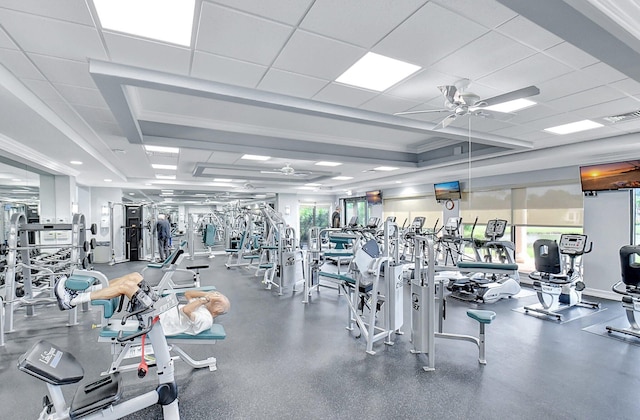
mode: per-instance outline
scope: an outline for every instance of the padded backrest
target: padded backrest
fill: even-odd
[[[543,273],[554,274],[560,274],[562,271],[561,259],[558,245],[555,240],[545,239],[539,239],[534,242],[533,248],[534,252],[534,258],[536,271]]]
[[[619,252],[620,256],[621,270],[622,280],[625,285],[637,287],[640,286],[640,264],[635,262],[636,256],[640,256],[640,246],[622,246]]]
[[[176,264],[178,259],[184,252],[184,250],[182,249],[178,249],[173,253],[170,264]]]

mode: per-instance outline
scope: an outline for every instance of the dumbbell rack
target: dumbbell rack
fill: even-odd
[[[89,264],[90,251],[95,243],[95,239],[87,242],[86,227],[84,215],[74,213],[71,224],[27,223],[24,213],[15,213],[11,218],[7,241],[5,281],[5,297],[3,302],[4,308],[0,308],[0,322],[4,328],[0,328],[0,346],[4,345],[4,332],[10,333],[14,331],[14,318],[16,310],[25,307],[27,317],[35,315],[35,309],[36,305],[57,303],[53,291],[53,271],[47,275],[51,278],[51,286],[48,294],[38,293],[33,288],[33,278],[30,251],[37,249],[51,249],[70,248],[70,271],[77,267],[87,268]],[[30,245],[28,239],[28,232],[57,232],[60,231],[71,231],[71,243],[59,243],[48,245],[38,244]],[[24,285],[24,295],[19,298],[16,294],[16,275],[21,272]],[[77,325],[77,311],[75,307],[69,314],[68,325]],[[91,225],[91,231],[95,232],[95,226]]]

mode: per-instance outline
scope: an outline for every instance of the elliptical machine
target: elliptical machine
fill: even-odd
[[[538,296],[539,304],[524,307],[525,313],[534,312],[554,317],[560,322],[563,318],[560,312],[574,306],[579,306],[598,310],[601,304],[582,300],[582,292],[585,288],[581,272],[582,256],[592,251],[592,243],[587,247],[587,235],[577,234],[562,234],[559,245],[555,240],[539,239],[534,242],[534,254],[536,271],[528,275],[533,281],[533,287]],[[563,265],[563,255],[566,259]],[[562,270],[564,264],[566,271]]]
[[[127,400],[122,401],[121,375],[117,372],[97,379],[85,381],[78,386],[71,404],[67,406],[61,386],[80,382],[84,376],[84,370],[72,354],[45,340],[40,340],[19,358],[18,369],[46,382],[49,394],[43,398],[43,408],[38,420],[87,419],[118,419],[153,405],[158,404],[162,405],[164,419],[176,420],[180,418],[178,407],[178,390],[174,375],[174,365],[169,352],[169,348],[158,315],[176,306],[178,302],[174,293],[158,300],[150,307],[130,311],[122,320],[123,329],[128,318],[137,317],[139,327],[128,334],[123,330],[119,331],[116,341],[123,342],[142,337],[142,349],[145,337],[150,340],[156,360],[158,385],[156,389]],[[146,376],[147,368],[143,351],[141,364],[138,370],[138,377]],[[137,307],[133,301],[129,308]]]
[[[605,326],[608,333],[616,332],[640,338],[640,327],[635,317],[635,313],[640,311],[640,264],[634,262],[634,258],[640,257],[640,246],[622,246],[619,252],[621,267],[622,280],[614,284],[612,290],[617,293],[622,295],[622,306],[625,308],[630,327],[625,329]]]
[[[487,222],[484,240],[477,240],[472,237],[468,240],[473,244],[476,257],[479,261],[472,262],[464,261],[458,262],[458,267],[460,271],[467,274],[476,273],[471,276],[451,279],[447,287],[453,297],[461,300],[488,303],[493,303],[503,298],[508,298],[517,294],[521,291],[519,280],[518,266],[514,263],[515,249],[513,242],[500,240],[505,235],[507,221],[502,219],[494,219]],[[484,255],[480,255],[480,250],[484,250]]]

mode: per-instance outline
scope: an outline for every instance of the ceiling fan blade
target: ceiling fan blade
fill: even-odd
[[[435,113],[450,112],[450,110],[446,110],[442,109],[443,110],[426,110],[408,111],[395,113],[392,115],[410,115],[414,114],[431,113]]]
[[[493,112],[489,111],[480,109],[479,110],[473,111],[471,115],[478,117],[489,119],[493,119],[497,121],[501,121],[505,122],[509,121],[518,114],[512,113]]]
[[[441,121],[439,122],[435,125],[434,130],[439,130],[437,129],[445,128],[453,122],[456,118],[456,114],[450,114]]]
[[[532,86],[527,87],[510,92],[490,98],[479,101],[482,102],[475,106],[480,106],[485,107],[514,100],[533,96],[537,95],[541,92],[538,87],[532,85]]]
[[[445,97],[449,103],[454,103],[456,102],[456,98],[457,90],[456,86],[450,85],[445,85],[443,86],[438,86],[438,88]]]

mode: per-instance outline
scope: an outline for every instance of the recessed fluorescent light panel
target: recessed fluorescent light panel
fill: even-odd
[[[112,179],[103,179],[104,182],[112,182]]]
[[[157,174],[154,176],[158,179],[173,180],[177,179],[175,175],[165,175]]]
[[[322,184],[318,183],[307,183],[303,185],[306,185],[304,186],[317,187],[322,186]]]
[[[171,147],[160,146],[148,145],[144,145],[145,150],[151,152],[165,153],[174,154],[178,154],[179,152],[179,148]]]
[[[76,165],[82,165],[83,163],[83,162],[75,160],[70,161],[71,164]]]
[[[161,164],[151,164],[152,168],[156,169],[167,170],[176,170],[177,168],[177,166],[175,165]]]
[[[102,28],[185,46],[190,46],[195,7],[195,0],[93,0]]]
[[[334,167],[342,165],[343,164],[339,162],[325,161],[318,161],[320,162],[316,162],[315,165],[320,166]]]
[[[340,76],[336,80],[336,82],[381,92],[385,90],[419,70],[421,67],[408,63],[370,52],[365,55]]]
[[[382,166],[374,168],[374,171],[393,171],[399,169],[396,167],[385,166]]]
[[[353,177],[347,176],[335,176],[337,177],[333,177],[332,179],[337,180],[349,180],[353,179]]]
[[[576,122],[562,125],[548,128],[543,130],[556,134],[563,135],[598,128],[604,125],[590,120],[583,120]]]
[[[248,160],[261,161],[265,161],[270,159],[270,156],[253,155],[249,154],[246,154],[242,156],[241,159]]]
[[[225,178],[214,178],[213,181],[216,182],[231,182],[232,180],[233,179]]]
[[[487,110],[505,113],[513,112],[527,108],[536,105],[536,102],[526,99],[523,98],[501,103],[486,107],[482,108],[483,110]]]

